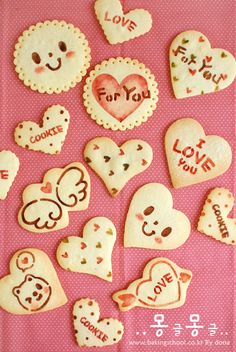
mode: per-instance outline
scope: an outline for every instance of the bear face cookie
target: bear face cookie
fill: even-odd
[[[192,278],[192,274],[190,270],[183,269],[167,258],[155,258],[147,264],[144,270],[142,278],[131,283],[128,288],[117,292],[113,295],[113,300],[118,303],[120,311],[127,311],[135,307],[138,307],[154,309],[171,309],[180,307],[185,303],[187,290]]]
[[[18,251],[15,253],[10,262],[10,274],[0,279],[0,307],[10,313],[23,315],[43,312],[57,308],[67,303],[67,298],[62,288],[54,268],[48,256],[43,251],[33,248],[27,248]]]
[[[173,208],[173,201],[172,196],[168,189],[163,185],[158,183],[151,183],[145,185],[138,190],[134,195],[130,205],[125,224],[124,243],[124,247],[137,247],[154,249],[159,250],[168,250],[177,248],[186,242],[190,234],[191,227],[188,218],[181,212]]]
[[[124,327],[122,323],[117,319],[111,318],[100,319],[100,311],[98,303],[96,301],[89,298],[82,298],[75,303],[73,310],[73,320],[74,330],[77,342],[80,347],[100,347],[112,345],[118,343],[122,338],[124,331]]]
[[[216,240],[229,245],[236,245],[236,218],[228,217],[233,207],[234,203],[234,196],[227,188],[217,187],[212,190],[208,195],[201,213],[198,223],[198,231]]]
[[[76,272],[91,274],[110,282],[112,281],[112,261],[111,263],[113,249],[116,239],[116,231],[115,227],[111,221],[104,217],[94,217],[85,226],[83,232],[83,237],[70,236],[63,239],[57,249],[57,259],[60,266],[66,270]]]
[[[234,81],[236,73],[236,61],[232,54],[224,49],[213,49],[208,39],[202,33],[191,30],[179,34],[173,41],[170,48],[170,61],[171,77],[174,93],[176,98],[179,99],[213,92],[217,92],[229,86]]]
[[[147,143],[141,140],[131,140],[127,141],[120,146],[117,145],[112,139],[104,137],[99,137],[90,141],[86,146],[84,152],[84,158],[87,163],[101,178],[105,184],[109,192],[113,197],[117,196],[129,180],[140,173],[146,170],[152,162],[153,154],[151,146]]]
[[[23,192],[23,204],[18,214],[18,221],[21,227],[31,232],[41,233],[59,230],[65,227],[69,224],[69,212],[86,210],[89,204],[90,194],[90,179],[86,169],[81,163],[77,162],[70,164],[63,168],[55,168],[48,171],[45,175],[42,183],[29,185]]]
[[[90,49],[87,40],[82,32],[71,24],[61,21],[53,20],[55,21],[47,21],[30,26],[22,35],[19,39],[15,47],[14,58],[15,69],[19,76],[26,86],[41,93],[59,93],[67,91],[78,83],[86,73],[90,62]]]

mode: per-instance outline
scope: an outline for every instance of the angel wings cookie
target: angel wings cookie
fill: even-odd
[[[21,227],[29,231],[39,233],[54,231],[61,229],[67,226],[69,222],[69,211],[81,211],[87,209],[89,203],[90,193],[90,179],[87,171],[83,165],[78,162],[74,162],[63,168],[55,168],[48,171],[45,175],[42,183],[29,185],[23,192],[23,204],[18,215],[18,220]]]

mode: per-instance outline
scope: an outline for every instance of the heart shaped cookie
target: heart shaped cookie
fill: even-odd
[[[179,99],[219,91],[229,86],[234,81],[236,73],[236,61],[232,54],[223,49],[212,49],[209,40],[201,33],[193,30],[181,33],[175,38],[170,47],[170,61],[171,77],[174,93],[176,98]]]
[[[192,274],[191,271],[183,269],[178,266],[167,258],[155,258],[147,264],[144,270],[142,278],[135,281],[130,284],[127,289],[116,292],[113,296],[113,300],[117,302],[121,311],[127,311],[135,307],[139,307],[155,309],[168,309],[177,308],[181,306],[185,303],[187,290],[188,287],[192,278]]]
[[[158,96],[157,84],[154,75],[142,64],[136,60],[132,60],[129,58],[123,58],[112,58],[96,66],[94,71],[92,71],[87,79],[84,89],[84,103],[88,112],[97,123],[107,129],[118,130],[132,129],[133,127],[138,126],[152,115],[157,106]]]
[[[201,213],[198,223],[198,231],[226,244],[231,245],[236,245],[236,219],[227,217],[232,210],[234,203],[234,198],[232,193],[228,189],[222,188],[214,188],[208,195]]]
[[[184,118],[174,122],[168,129],[165,138],[165,146],[167,159],[172,183],[175,188],[179,188],[213,179],[227,171],[231,164],[232,158],[232,153],[231,148],[227,141],[221,137],[213,135],[206,135],[201,125],[195,120],[191,118]]]
[[[122,338],[124,332],[124,328],[122,323],[118,320],[113,318],[107,318],[100,320],[100,312],[98,303],[96,301],[89,298],[84,298],[79,300],[74,304],[73,313],[73,321],[75,332],[77,342],[80,347],[101,347],[115,344],[119,342]]]
[[[122,43],[124,42],[140,36],[150,31],[152,27],[152,19],[151,14],[147,11],[143,9],[136,9],[124,14],[120,0],[97,0],[95,3],[95,12],[98,20],[100,24],[109,43],[112,44]]]
[[[119,147],[113,140],[105,137],[99,137],[90,141],[86,146],[84,152],[84,157],[89,166],[99,175],[104,182],[109,192],[113,196],[117,196],[129,180],[136,175],[146,170],[151,164],[153,156],[152,149],[149,144],[141,140],[130,140],[126,142]]]
[[[177,248],[186,242],[190,234],[191,227],[188,218],[180,211],[173,209],[173,201],[172,196],[168,189],[163,185],[158,183],[152,183],[142,186],[135,194],[131,202],[125,224],[124,243],[124,247],[137,247],[154,249],[159,250],[168,250]]]
[[[10,262],[10,274],[0,279],[0,307],[10,313],[24,315],[48,311],[59,307],[67,303],[67,298],[62,288],[54,268],[48,256],[43,251],[33,248],[27,248],[18,251],[15,253]]]
[[[64,143],[68,128],[70,119],[69,113],[63,106],[59,105],[54,105],[49,107],[44,114],[42,124],[39,125],[34,122],[28,121],[24,121],[18,124],[14,134],[15,140],[18,145],[24,148],[36,151],[39,151],[50,154],[59,154]]]
[[[86,169],[80,162],[74,162],[62,168],[55,168],[48,171],[45,175],[42,183],[29,185],[23,192],[23,204],[18,214],[18,221],[21,227],[31,232],[41,233],[59,230],[69,225],[69,212],[86,210],[89,204],[90,194],[90,179]]]
[[[72,236],[64,238],[61,242],[57,249],[57,261],[62,268],[69,271],[91,274],[110,282],[112,281],[112,265],[111,261],[113,248],[116,240],[116,231],[115,227],[111,221],[104,217],[95,217],[86,224],[84,228],[82,237]]]
[[[19,170],[19,160],[17,157],[13,152],[4,150],[0,152],[0,200],[4,200],[6,198],[9,191]]]

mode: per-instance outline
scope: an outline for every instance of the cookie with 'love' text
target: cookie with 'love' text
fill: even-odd
[[[3,151],[0,151],[0,200],[4,200],[6,198],[9,191],[13,183],[18,172],[20,163],[18,158],[13,152],[5,150],[1,150]]]
[[[118,130],[122,130],[131,129],[146,121],[151,116],[156,108],[158,99],[158,94],[157,83],[154,76],[148,68],[143,64],[138,61],[127,58],[117,57],[119,58],[112,58],[97,65],[93,71],[91,71],[84,87],[84,104],[88,112],[97,123],[107,129]]]
[[[30,26],[19,38],[16,44],[14,54],[14,59],[15,69],[20,79],[27,86],[33,90],[42,93],[59,93],[67,91],[81,81],[83,76],[85,75],[90,64],[90,50],[88,42],[82,32],[72,24],[61,21],[54,20],[52,21],[47,21]]]

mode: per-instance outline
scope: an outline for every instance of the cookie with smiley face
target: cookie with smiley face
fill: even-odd
[[[59,93],[67,91],[78,83],[86,73],[91,59],[89,45],[84,35],[77,27],[64,21],[47,21],[30,26],[19,38],[15,47],[14,58],[15,69],[19,76],[26,86],[41,93]]]
[[[158,183],[151,183],[143,186],[136,192],[131,202],[127,217],[125,226],[124,243],[125,247],[137,247],[164,250],[169,250],[177,248],[184,244],[189,237],[191,228],[190,223],[185,214],[173,208],[173,201],[172,196],[168,189],[163,185]]]

